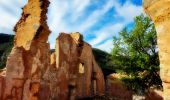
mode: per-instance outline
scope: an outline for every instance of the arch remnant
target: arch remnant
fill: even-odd
[[[143,7],[146,13],[150,16],[154,23],[156,28],[157,34],[157,38],[159,50],[160,68],[160,75],[163,83],[164,99],[165,100],[169,100],[170,98],[170,45],[169,47],[170,39],[170,0],[143,0]]]

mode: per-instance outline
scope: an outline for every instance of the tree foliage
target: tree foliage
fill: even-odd
[[[7,57],[9,54],[13,46],[14,35],[12,35],[4,34],[0,33],[0,69],[3,69],[6,65]]]
[[[142,15],[136,17],[134,20],[135,23],[132,29],[130,30],[127,28],[126,27],[120,31],[118,37],[114,36],[113,39],[114,46],[112,50],[112,63],[120,67],[116,67],[117,72],[121,73],[125,73],[129,75],[130,79],[135,79],[137,80],[137,84],[135,84],[140,86],[136,86],[141,88],[143,89],[146,89],[152,86],[161,87],[161,80],[159,76],[159,61],[157,44],[157,40],[156,31],[153,23],[150,19],[150,18],[142,14]],[[133,88],[134,90],[135,88],[135,87]]]
[[[114,66],[110,64],[109,65],[109,61],[111,60],[110,57],[111,59],[111,55],[108,53],[99,49],[95,48],[92,49],[94,56],[94,57],[96,61],[101,68],[105,77],[106,78],[109,74],[114,73],[115,73],[115,71],[112,67]]]

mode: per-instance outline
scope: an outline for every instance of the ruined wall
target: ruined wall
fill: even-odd
[[[170,0],[143,0],[143,6],[146,13],[151,17],[154,22],[156,28],[158,40],[156,41],[158,41],[160,65],[160,74],[163,84],[164,94],[164,100],[170,100],[170,45],[169,47],[170,41]]]
[[[92,49],[90,45],[84,42],[83,41],[82,37],[79,33],[65,34],[61,34],[58,38],[56,42],[56,52],[50,55],[50,50],[49,45],[47,42],[50,32],[46,22],[47,17],[46,15],[49,2],[48,0],[28,0],[28,5],[24,6],[22,16],[16,25],[14,29],[16,33],[14,42],[14,46],[8,58],[6,68],[0,75],[0,100],[74,100],[77,98],[81,98],[88,97],[96,95],[103,95],[105,90],[104,78],[103,74],[101,70],[95,61],[92,53]]]
[[[0,100],[37,100],[44,95],[43,92],[45,93],[43,84],[44,82],[42,77],[46,70],[50,65],[50,62],[49,45],[47,42],[48,36],[50,32],[46,23],[46,19],[47,19],[46,15],[47,9],[49,3],[48,0],[28,0],[28,4],[24,6],[22,16],[18,23],[16,25],[14,29],[16,33],[15,39],[14,42],[14,46],[8,58],[6,68],[6,75],[0,77]]]
[[[70,100],[68,99],[74,100],[80,98],[91,97],[97,95],[102,96],[100,95],[104,95],[105,90],[104,77],[102,72],[100,68],[95,61],[92,53],[92,49],[90,45],[84,42],[81,35],[79,33],[75,33],[69,34],[61,33],[57,39],[56,44],[56,51],[51,56],[51,68],[49,68],[49,72],[45,75],[46,79],[50,81],[56,81],[56,83],[51,83],[51,85],[57,86],[52,88],[51,87],[51,91],[54,91],[51,96],[53,99],[62,100]],[[52,75],[48,73],[53,73],[53,77]]]

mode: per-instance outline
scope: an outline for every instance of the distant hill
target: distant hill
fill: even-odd
[[[110,59],[111,55],[108,53],[99,49],[95,48],[93,48],[93,53],[95,58],[97,62],[101,68],[104,74],[104,75],[106,79],[106,75],[107,76],[110,74],[115,73],[115,71],[111,65],[112,64],[109,64]]]
[[[9,42],[13,42],[14,36],[14,35],[7,34],[1,33],[0,34],[0,44]]]
[[[7,56],[8,56],[13,46],[14,35],[4,34],[5,33],[0,33],[0,69],[4,68],[6,65]]]

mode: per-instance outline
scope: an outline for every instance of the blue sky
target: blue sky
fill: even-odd
[[[50,47],[54,49],[56,38],[60,32],[68,32],[66,33],[75,32],[80,32],[84,37],[85,41],[86,41],[94,47],[97,48],[101,49],[105,51],[110,52],[112,47],[112,36],[116,35],[124,26],[132,27],[134,17],[141,14],[143,12],[142,5],[142,0],[50,0],[51,4],[50,3],[48,14],[47,13],[48,18],[47,22],[48,22],[49,27],[52,32],[50,36],[49,37]],[[27,0],[0,0],[0,14],[1,12],[0,21],[0,33],[14,34],[13,29],[14,26],[21,16],[22,11],[21,9],[27,2]]]

